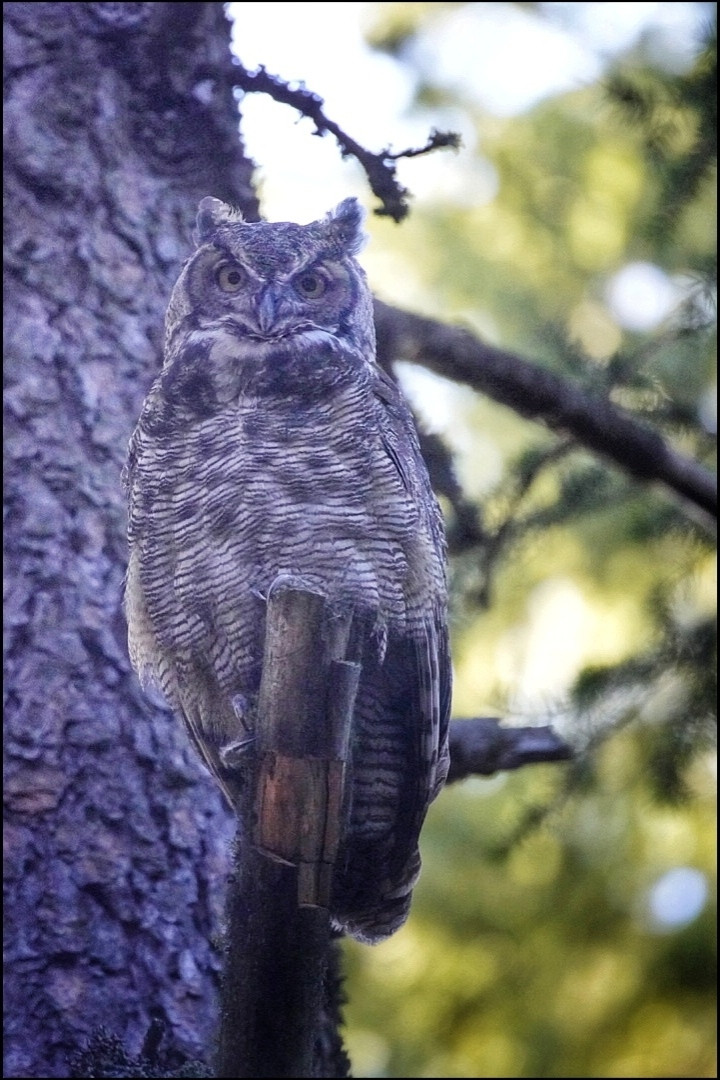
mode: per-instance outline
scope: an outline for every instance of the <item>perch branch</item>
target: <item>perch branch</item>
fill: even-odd
[[[676,452],[660,435],[614,405],[609,399],[587,393],[572,382],[506,351],[485,344],[468,331],[376,302],[375,312],[381,363],[390,359],[402,359],[417,363],[445,377],[468,385],[529,418],[543,421],[551,428],[571,435],[581,444],[616,463],[636,478],[645,481],[659,481],[713,518],[717,518],[717,478],[698,463]]]
[[[324,598],[313,593],[275,586],[268,597],[264,658],[258,705],[254,761],[245,764],[245,783],[227,902],[227,937],[223,980],[218,1075],[222,1077],[297,1077],[317,1075],[313,1059],[328,1005],[324,994],[330,945],[329,898],[332,871],[342,823],[344,770],[360,666],[344,659],[350,636],[351,618],[329,618]]]
[[[515,769],[526,765],[568,760],[574,755],[571,748],[550,726],[526,727],[503,727],[497,718],[480,717],[472,719],[461,719],[452,721],[450,727],[450,768],[447,782],[450,783],[474,775],[491,775],[497,771]]]
[[[397,181],[395,163],[399,159],[420,156],[444,147],[458,148],[461,139],[457,133],[432,130],[424,147],[394,152],[387,148],[375,153],[368,150],[351,137],[336,123],[325,115],[323,98],[302,86],[292,86],[278,77],[269,73],[262,66],[251,73],[239,64],[234,68],[234,83],[246,93],[264,93],[279,103],[291,106],[315,124],[315,134],[322,136],[328,133],[335,137],[343,157],[355,157],[364,170],[373,192],[382,203],[374,213],[390,217],[398,223],[407,215],[409,191]]]

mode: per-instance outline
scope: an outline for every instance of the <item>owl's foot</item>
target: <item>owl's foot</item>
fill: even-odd
[[[218,754],[221,762],[224,767],[228,769],[235,769],[244,765],[255,741],[255,736],[248,736],[248,737],[228,743],[219,748]]]

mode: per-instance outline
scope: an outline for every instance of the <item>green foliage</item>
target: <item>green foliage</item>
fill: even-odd
[[[488,714],[552,723],[578,750],[575,762],[457,784],[433,806],[424,835],[424,868],[408,927],[377,949],[349,948],[349,1045],[357,1076],[715,1076],[714,737],[716,690],[716,596],[714,536],[705,519],[667,491],[641,485],[619,469],[503,408],[433,379],[434,408],[416,402],[454,454],[459,479],[480,523],[474,543],[459,544],[452,561],[456,716]],[[393,278],[376,282],[383,298],[470,326],[495,344],[558,371],[591,394],[604,394],[704,467],[714,468],[715,430],[708,411],[715,378],[715,275],[716,36],[708,25],[705,42],[687,71],[666,71],[642,45],[618,57],[596,84],[546,100],[522,115],[500,120],[418,71],[417,106],[452,106],[477,141],[454,166],[472,179],[490,165],[498,180],[494,198],[424,197],[400,231],[376,223],[373,247],[393,247]],[[631,263],[651,263],[677,291],[675,310],[647,331],[623,324],[609,297],[615,274]],[[376,4],[371,42],[411,64],[413,42],[438,27],[463,4]],[[653,897],[668,873],[678,868],[701,872],[708,891],[704,901],[664,921],[654,914]]]

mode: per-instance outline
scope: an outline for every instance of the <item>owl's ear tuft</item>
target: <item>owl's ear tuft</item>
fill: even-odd
[[[365,212],[356,198],[351,197],[344,200],[333,210],[326,215],[323,223],[335,242],[349,254],[353,255],[358,253],[365,244],[367,238],[362,227],[365,216]]]
[[[206,242],[221,224],[242,223],[243,219],[242,213],[215,197],[207,196],[200,201],[196,220],[195,240],[200,244]]]

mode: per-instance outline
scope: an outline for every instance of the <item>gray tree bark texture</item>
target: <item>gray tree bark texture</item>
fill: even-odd
[[[222,911],[232,823],[214,787],[167,711],[149,704],[129,667],[120,599],[125,560],[125,510],[120,478],[127,442],[149,384],[159,368],[164,308],[179,267],[191,247],[189,233],[200,197],[212,193],[257,216],[249,163],[243,157],[230,92],[217,93],[209,72],[229,72],[229,29],[220,3],[11,3],[5,5],[6,386],[5,679],[5,1077],[67,1077],[69,1056],[102,1024],[138,1053],[153,1019],[165,1022],[165,1042],[187,1056],[206,1056],[216,1026],[219,955],[212,943]]]

